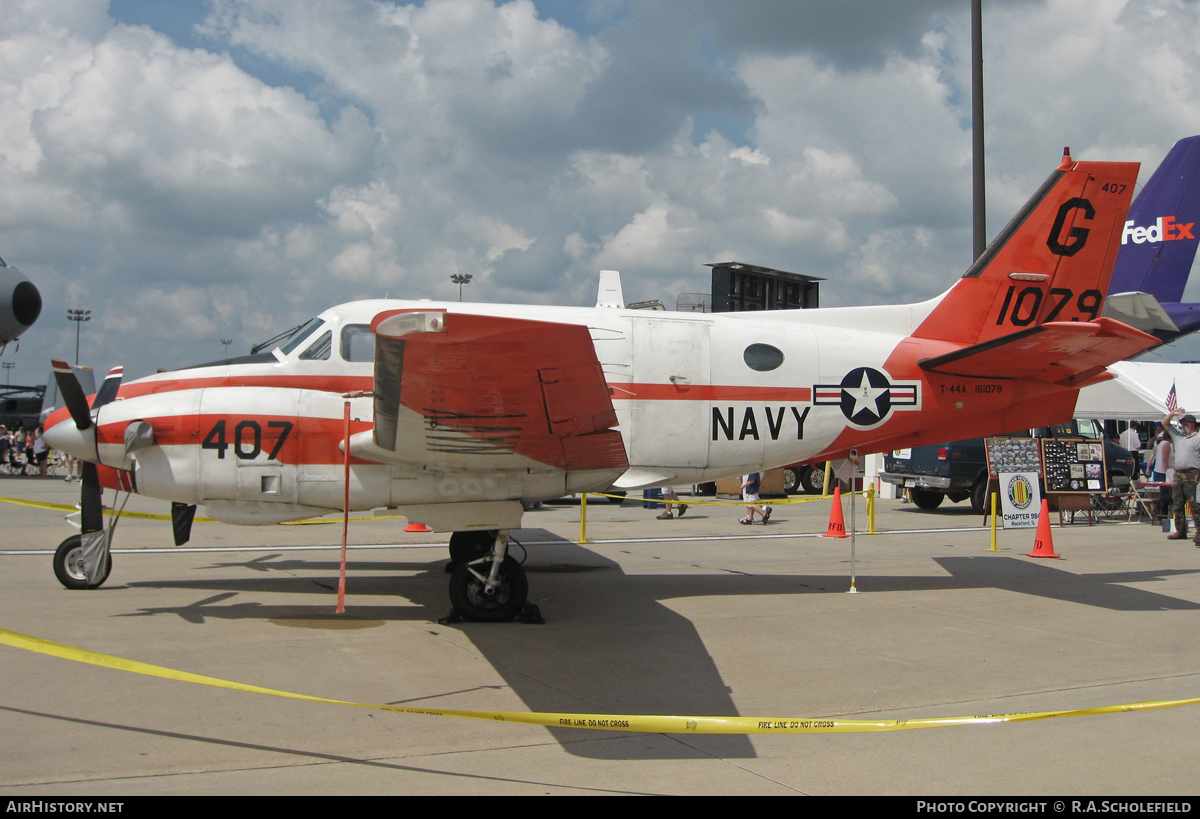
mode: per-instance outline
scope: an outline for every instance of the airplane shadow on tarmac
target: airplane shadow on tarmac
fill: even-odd
[[[544,530],[524,530],[516,536],[529,546],[525,566],[531,580],[531,599],[539,604],[549,623],[542,625],[461,623],[455,627],[467,635],[530,710],[540,712],[701,715],[738,715],[729,690],[692,622],[661,601],[696,596],[845,592],[846,576],[778,575],[625,575],[617,563]],[[861,576],[858,587],[875,592],[993,588],[1119,611],[1195,610],[1200,604],[1126,586],[1194,571],[1172,570],[1080,575],[1014,557],[933,557],[943,571],[927,576]],[[209,577],[198,579],[129,583],[131,587],[217,591],[216,595],[178,607],[145,608],[123,616],[177,615],[200,625],[208,618],[276,620],[331,617],[332,596],[307,606],[225,602],[243,593],[336,593],[338,563],[268,556],[212,565],[212,569],[250,569],[263,574],[255,578]],[[352,560],[348,565],[347,588],[354,601],[350,615],[357,621],[435,620],[448,609],[444,563],[402,563]],[[693,736],[669,745],[658,742],[597,742],[597,732],[550,728],[558,741],[572,754],[594,758],[747,758],[756,755],[748,738],[735,736]],[[403,596],[411,605],[389,606],[362,605],[367,596]]]

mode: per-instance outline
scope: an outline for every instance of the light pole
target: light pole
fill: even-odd
[[[80,335],[81,323],[90,320],[90,310],[76,309],[67,309],[68,320],[76,322],[77,328],[77,337],[75,361],[75,365],[79,366],[79,357]]]
[[[232,343],[232,339],[221,338],[221,343],[224,347],[224,355],[226,361],[229,357],[228,353],[229,351],[229,347]]]
[[[6,373],[6,386],[10,385],[11,379],[11,370],[16,367],[15,362],[2,362],[2,366]]]
[[[459,301],[462,302],[462,288],[464,284],[469,284],[473,278],[473,274],[451,274],[450,278],[452,282],[458,284],[459,288]]]

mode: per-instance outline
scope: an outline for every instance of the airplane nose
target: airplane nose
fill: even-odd
[[[66,419],[46,428],[43,433],[43,440],[50,448],[63,452],[74,457],[95,462],[97,458],[95,442],[95,426],[90,427],[86,430],[79,430],[69,416]]]

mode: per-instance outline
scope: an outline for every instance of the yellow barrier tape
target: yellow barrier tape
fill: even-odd
[[[1046,719],[1148,710],[1200,703],[1200,698],[1144,702],[1085,709],[954,717],[887,720],[854,720],[817,718],[613,715],[609,714],[516,712],[446,709],[422,709],[389,705],[365,704],[287,692],[212,678],[84,650],[0,629],[0,644],[60,658],[143,675],[239,691],[314,702],[411,714],[485,720],[551,727],[565,727],[633,732],[730,735],[773,734],[855,733],[1022,722]]]
[[[594,496],[641,502],[663,504],[685,504],[689,506],[746,506],[747,502],[743,500],[724,500],[710,501],[696,500],[694,496],[682,497],[678,500],[650,497],[643,498],[597,492],[589,492],[585,494]],[[833,495],[817,496],[777,498],[764,496],[756,505],[778,505],[799,504],[820,501],[828,501],[832,499]],[[864,490],[853,493],[866,497],[868,493]],[[844,492],[841,497],[848,498],[852,493]]]
[[[14,498],[0,497],[0,502],[71,513],[79,510],[76,506],[18,499]],[[124,511],[121,516],[130,518],[169,521],[173,520],[171,515],[167,514]],[[296,521],[284,521],[280,525],[304,525],[341,523],[341,519],[325,518],[310,518]],[[353,517],[350,520],[360,522],[403,518],[403,515],[383,515],[385,516]],[[199,516],[194,518],[194,522],[218,522],[208,517]],[[117,514],[113,509],[104,508],[104,514],[111,516]]]
[[[0,502],[4,502],[31,507],[71,513],[78,511],[77,506],[24,500],[4,497],[0,497]],[[120,512],[122,517],[142,519],[171,521],[171,516],[167,514],[147,513],[128,511]],[[196,517],[195,522],[215,522],[212,518]],[[105,515],[112,516],[117,514],[116,510],[106,508],[103,510]]]

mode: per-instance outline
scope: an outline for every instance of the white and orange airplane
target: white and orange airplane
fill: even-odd
[[[625,309],[603,279],[598,307],[580,308],[378,300],[347,303],[327,310],[268,353],[143,378],[122,386],[116,369],[89,404],[64,361],[54,363],[65,406],[47,419],[47,444],[86,460],[81,534],[65,540],[55,557],[56,574],[70,588],[91,588],[105,581],[111,564],[99,497],[103,485],[173,502],[177,542],[185,541],[196,504],[217,520],[238,524],[268,524],[343,510],[344,396],[353,393],[349,506],[353,511],[389,507],[451,535],[451,603],[466,620],[509,620],[526,604],[527,582],[521,566],[507,553],[509,531],[521,525],[523,503],[581,492],[695,483],[793,463],[880,451],[1057,423],[1070,419],[1080,387],[1110,378],[1105,367],[1157,343],[1154,337],[1100,314],[1138,172],[1137,163],[1073,161],[1067,152],[1061,164],[964,276],[941,296],[918,304],[725,314],[645,312]]]

